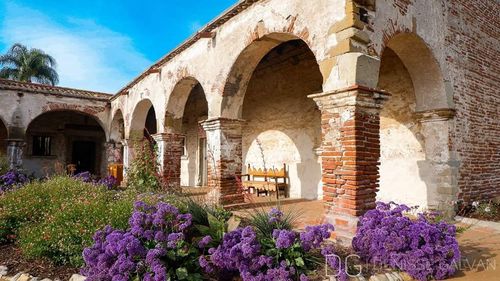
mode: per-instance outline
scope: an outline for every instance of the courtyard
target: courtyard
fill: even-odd
[[[366,279],[386,274],[392,278],[478,280],[495,280],[500,241],[500,156],[499,67],[491,61],[499,54],[499,20],[487,12],[498,10],[498,3],[488,0],[467,1],[347,0],[302,1],[298,0],[240,0],[205,25],[196,24],[192,35],[132,78],[128,77],[115,92],[57,86],[68,79],[67,73],[57,71],[55,59],[42,50],[15,42],[0,58],[0,186],[0,244],[15,260],[0,259],[15,274],[32,268],[39,277],[102,280],[323,280],[323,266],[339,272],[336,280],[349,280],[357,265],[375,268],[362,273]],[[111,82],[127,64],[123,63],[102,74]],[[19,275],[19,281],[28,281],[32,277]],[[348,262],[351,253],[360,259]],[[122,47],[125,51],[129,40],[122,40]]]

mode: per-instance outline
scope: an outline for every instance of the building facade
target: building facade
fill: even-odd
[[[237,189],[239,177],[249,167],[272,168],[287,165],[291,197],[322,199],[328,207],[327,217],[342,235],[349,236],[357,222],[357,216],[374,207],[376,200],[401,202],[426,208],[448,209],[459,198],[474,200],[500,196],[500,92],[499,41],[500,35],[499,2],[490,0],[463,1],[407,0],[244,0],[230,8],[111,97],[96,93],[79,94],[75,96],[43,94],[32,91],[1,86],[1,118],[5,126],[0,132],[12,160],[23,158],[28,168],[40,169],[42,160],[33,159],[33,143],[44,143],[40,129],[52,126],[53,142],[72,144],[58,147],[63,153],[53,151],[48,154],[67,164],[78,159],[94,171],[104,173],[107,163],[123,162],[126,168],[135,156],[131,143],[147,131],[157,143],[162,173],[171,186],[207,186],[219,190],[222,202],[237,202],[243,200]],[[41,114],[57,114],[50,118],[75,121],[65,125],[37,118]],[[75,155],[81,150],[95,153],[95,159],[87,160]],[[66,140],[56,140],[57,134],[66,136]],[[80,119],[63,115],[78,113]],[[19,157],[16,151],[24,151],[24,157]]]

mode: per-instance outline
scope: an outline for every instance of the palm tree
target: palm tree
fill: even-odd
[[[59,80],[58,75],[55,69],[56,65],[56,62],[54,58],[43,51],[39,49],[33,48],[29,49],[22,44],[16,43],[10,48],[6,54],[0,56],[0,78],[3,78],[26,82],[35,82],[45,84],[56,85]]]

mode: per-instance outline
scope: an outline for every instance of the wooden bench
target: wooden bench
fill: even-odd
[[[287,181],[287,168],[285,163],[282,169],[278,169],[274,168],[270,169],[260,169],[252,168],[249,164],[247,170],[247,174],[243,175],[242,174],[242,178],[247,178],[242,181],[243,188],[248,191],[252,189],[256,191],[257,195],[264,194],[269,195],[270,192],[276,192],[276,198],[279,198],[281,192],[285,197],[289,197],[289,187]]]

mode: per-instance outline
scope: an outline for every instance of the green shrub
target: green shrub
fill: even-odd
[[[127,186],[140,192],[156,191],[161,189],[161,180],[158,172],[155,148],[146,140],[141,141],[136,141],[133,146],[134,151],[136,156],[127,171]]]
[[[126,229],[136,195],[132,192],[120,193],[108,190],[104,187],[85,183],[77,179],[65,177],[57,177],[43,182],[34,182],[27,185],[23,188],[12,192],[0,199],[0,239],[4,242],[17,238],[20,246],[26,255],[32,257],[47,257],[60,264],[69,264],[75,266],[81,266],[83,262],[81,255],[83,248],[92,244],[92,237],[95,232],[105,226],[110,225],[118,229]]]
[[[0,154],[0,175],[4,174],[5,173],[9,170],[9,163],[7,157],[1,153]]]
[[[245,223],[255,228],[257,234],[262,237],[271,237],[275,229],[284,230],[291,230],[297,227],[297,221],[301,214],[296,210],[289,210],[284,213],[280,205],[275,206],[277,207],[271,209],[271,211],[267,211],[262,208],[253,210],[247,214],[249,214],[248,221]]]

